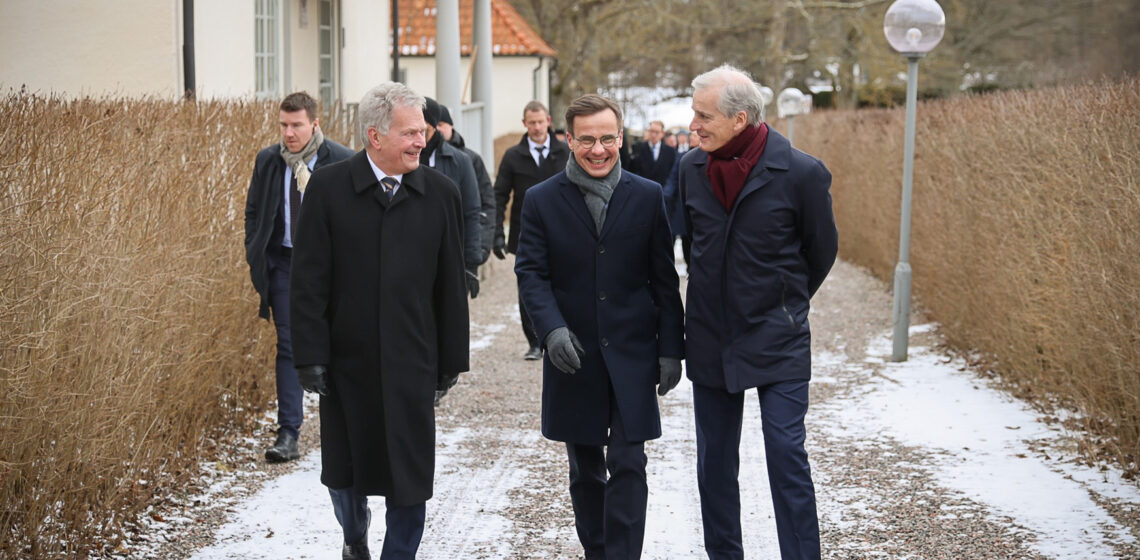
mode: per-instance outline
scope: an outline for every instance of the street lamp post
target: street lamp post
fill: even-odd
[[[896,0],[888,9],[884,18],[884,32],[890,45],[907,59],[908,63],[902,201],[900,229],[899,260],[894,273],[893,338],[892,360],[897,362],[907,360],[911,283],[911,269],[909,263],[909,245],[916,119],[918,61],[938,44],[943,36],[945,28],[945,14],[936,0]]]
[[[777,97],[777,111],[780,118],[787,118],[789,123],[788,136],[789,142],[794,145],[794,118],[803,111],[803,106],[804,95],[799,89],[790,87],[782,90]]]

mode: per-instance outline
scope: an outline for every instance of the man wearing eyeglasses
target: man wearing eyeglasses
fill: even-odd
[[[500,160],[494,188],[496,201],[495,236],[492,249],[497,258],[506,259],[506,253],[516,253],[518,247],[519,221],[526,193],[531,187],[551,177],[565,168],[569,155],[569,149],[565,143],[557,140],[550,133],[551,118],[545,105],[537,101],[530,101],[524,109],[523,122],[527,132],[520,142],[506,151]],[[522,328],[530,346],[524,355],[525,360],[538,360],[542,357],[539,342],[520,297],[519,306]],[[507,215],[507,203],[510,201],[509,220],[509,239],[504,233],[504,220]]]
[[[663,395],[679,383],[683,345],[683,314],[669,228],[660,185],[623,171],[618,164],[622,135],[621,109],[612,101],[591,93],[571,102],[565,114],[572,153],[565,170],[529,190],[523,205],[516,266],[520,296],[546,351],[543,364],[542,433],[546,438],[566,443],[570,477],[569,489],[579,537],[588,559],[639,559],[644,539],[647,497],[645,441],[662,435],[656,394]]]
[[[692,241],[686,311],[686,371],[693,385],[697,449],[697,470],[706,552],[711,560],[744,559],[739,496],[739,448],[746,390],[755,389],[761,410],[767,469],[782,560],[819,560],[821,553],[814,487],[804,443],[811,371],[811,339],[808,319],[810,299],[820,287],[837,257],[837,235],[829,191],[832,176],[820,160],[792,148],[789,141],[761,121],[763,102],[758,85],[742,70],[725,65],[694,78],[692,134],[700,136],[700,148],[683,156],[678,176],[684,213]]]

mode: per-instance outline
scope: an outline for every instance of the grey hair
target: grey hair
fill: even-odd
[[[695,91],[719,87],[720,91],[717,108],[724,116],[730,117],[741,111],[745,113],[749,125],[759,125],[763,119],[763,108],[764,104],[759,85],[753,81],[748,73],[734,66],[728,64],[724,64],[716,68],[701,74],[694,78],[691,84]]]
[[[358,107],[359,135],[364,146],[370,145],[367,134],[368,128],[374,128],[381,134],[387,134],[392,123],[394,108],[402,106],[415,107],[422,110],[426,103],[425,98],[414,91],[404,84],[396,82],[385,82],[369,90],[363,97]]]

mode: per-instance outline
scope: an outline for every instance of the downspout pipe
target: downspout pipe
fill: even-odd
[[[532,75],[533,92],[532,99],[538,100],[539,96],[539,73],[543,66],[545,57],[539,54],[538,59],[538,65],[532,70],[533,77]],[[549,99],[548,98],[545,103],[549,108]]]
[[[184,82],[184,98],[191,101],[195,99],[196,95],[194,32],[194,0],[183,0],[183,60]]]
[[[391,0],[392,38],[392,61],[391,82],[399,82],[400,38],[398,0]]]

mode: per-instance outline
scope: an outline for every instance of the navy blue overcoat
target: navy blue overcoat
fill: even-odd
[[[570,375],[553,366],[548,357],[543,360],[542,434],[552,440],[595,445],[605,444],[609,425],[610,385],[630,441],[643,441],[660,437],[661,431],[657,401],[658,357],[684,357],[683,312],[669,228],[660,185],[624,171],[611,199],[600,236],[578,188],[570,182],[564,171],[528,190],[523,206],[516,268],[520,295],[541,341],[557,327],[566,326],[579,338],[585,348],[582,368]]]
[[[810,379],[810,357],[809,300],[825,279],[836,258],[838,240],[829,190],[832,177],[820,160],[793,148],[787,139],[770,128],[766,147],[728,213],[713,192],[706,172],[708,153],[696,149],[684,155],[680,167],[680,184],[688,230],[692,237],[686,305],[686,371],[693,383],[736,392],[777,382]]]

